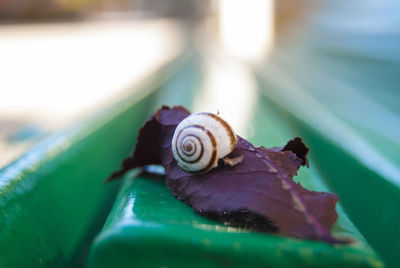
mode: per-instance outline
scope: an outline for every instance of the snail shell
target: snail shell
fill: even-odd
[[[236,135],[229,124],[217,115],[209,113],[195,113],[182,120],[175,130],[171,144],[174,157],[181,168],[187,172],[196,173],[204,173],[217,166],[219,160],[232,152],[236,145],[238,140]]]

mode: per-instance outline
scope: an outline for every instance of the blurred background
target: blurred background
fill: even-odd
[[[152,75],[157,69],[190,50],[199,54],[197,61],[202,70],[194,75],[200,77],[201,85],[194,110],[221,111],[244,136],[250,127],[245,124],[255,102],[256,81],[250,68],[265,61],[272,50],[276,31],[281,30],[293,20],[304,14],[307,4],[275,3],[271,0],[261,1],[188,1],[172,0],[168,1],[112,0],[64,0],[58,1],[27,0],[15,1],[1,0],[0,5],[0,112],[0,167],[10,163],[43,137],[74,122],[82,116],[86,117],[133,92],[128,90]],[[226,98],[226,93],[232,97]]]
[[[82,119],[95,115],[110,105],[132,94],[147,79],[157,80],[156,71],[180,57],[190,57],[196,68],[189,68],[177,74],[182,87],[194,87],[191,110],[218,112],[229,121],[241,136],[251,138],[257,130],[256,126],[260,121],[252,116],[256,111],[272,103],[281,109],[284,118],[292,121],[292,127],[304,132],[308,128],[316,129],[316,133],[370,168],[394,189],[400,185],[400,1],[348,0],[275,1],[271,0],[212,0],[206,1],[180,0],[0,0],[0,168],[9,164],[45,137]],[[380,226],[360,225],[360,229],[388,263],[395,263],[396,256],[388,248],[400,247],[395,240],[383,240],[371,230]],[[159,103],[178,104],[182,90],[171,91]],[[375,208],[385,215],[392,215],[399,212],[391,205]],[[280,124],[276,118],[263,118],[267,124]],[[271,146],[275,146],[260,138],[256,143]],[[354,207],[344,205],[351,212]]]

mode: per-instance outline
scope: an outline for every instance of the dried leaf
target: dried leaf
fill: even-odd
[[[308,163],[306,157],[308,150],[299,137],[288,142],[282,149],[276,148],[269,149],[262,147],[256,147],[241,137],[235,149],[231,154],[229,158],[243,157],[240,163],[233,166],[221,164],[216,168],[204,174],[193,174],[183,171],[172,156],[171,142],[174,131],[179,122],[191,113],[182,107],[175,107],[171,108],[164,106],[150,118],[146,122],[140,131],[135,150],[132,156],[124,160],[122,169],[112,175],[110,179],[115,178],[130,169],[140,166],[152,164],[162,164],[166,171],[166,182],[167,186],[175,197],[191,206],[197,213],[232,226],[266,232],[273,232],[298,238],[318,240],[334,243],[344,242],[336,239],[331,235],[330,231],[337,218],[335,207],[337,200],[337,196],[331,193],[310,191],[302,187],[299,183],[295,183],[292,178],[297,172],[300,166]]]

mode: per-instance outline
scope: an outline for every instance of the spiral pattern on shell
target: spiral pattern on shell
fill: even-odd
[[[235,148],[237,141],[237,136],[227,122],[218,116],[210,113],[195,113],[182,120],[175,130],[172,141],[172,149],[174,157],[181,168],[187,172],[198,173],[204,173],[217,166],[219,159],[224,157],[231,152]]]

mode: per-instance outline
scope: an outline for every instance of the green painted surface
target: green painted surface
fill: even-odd
[[[301,136],[312,149],[310,153],[324,178],[334,192],[338,193],[340,199],[349,216],[371,245],[381,255],[388,267],[399,267],[400,263],[398,256],[400,249],[400,230],[397,225],[400,220],[400,163],[400,142],[398,134],[400,130],[400,118],[396,109],[391,109],[389,103],[399,99],[400,95],[392,92],[384,102],[374,96],[379,90],[373,80],[367,77],[363,80],[366,85],[360,84],[360,78],[355,79],[352,64],[357,64],[354,59],[341,60],[343,65],[340,72],[335,64],[317,57],[293,51],[282,50],[257,72],[262,94],[270,106],[275,106],[289,124],[295,135]],[[380,68],[390,68],[383,62],[368,62]],[[312,65],[302,65],[306,57]]]
[[[190,262],[190,267],[382,267],[382,263],[377,259],[374,253],[360,243],[352,246],[334,246],[324,243],[305,241],[258,233],[241,231],[212,222],[194,213],[191,208],[174,198],[166,188],[163,180],[126,176],[124,186],[112,211],[105,227],[93,246],[89,260],[89,267],[187,267]]]
[[[26,267],[43,266],[49,262],[57,262],[62,259],[67,260],[74,254],[88,231],[93,228],[97,220],[105,217],[118,185],[104,187],[102,181],[111,171],[119,165],[119,161],[129,150],[133,144],[139,122],[143,121],[143,115],[134,111],[144,110],[148,99],[134,106],[136,110],[131,110],[101,127],[92,133],[87,134],[80,133],[72,137],[65,133],[60,137],[55,137],[54,143],[49,141],[30,152],[15,163],[5,169],[1,174],[2,179],[14,174],[0,192],[1,210],[0,227],[0,263],[2,267]],[[138,122],[127,128],[125,124],[128,115],[130,122]],[[112,140],[109,138],[114,136],[117,130],[120,134]],[[26,169],[19,170],[20,165],[25,165]]]
[[[0,267],[72,267],[83,266],[90,241],[102,226],[114,200],[119,184],[104,185],[103,182],[111,172],[119,167],[122,159],[129,153],[134,145],[137,133],[144,120],[151,114],[155,93],[159,87],[177,71],[187,59],[183,56],[157,72],[156,79],[152,78],[127,98],[102,111],[95,116],[46,139],[32,150],[10,165],[0,170]]]
[[[164,184],[163,179],[136,177],[134,172],[125,176],[125,183],[102,231],[93,244],[89,258],[89,267],[187,267],[188,263],[193,267],[383,267],[382,263],[349,220],[342,208],[338,206],[339,219],[334,228],[334,235],[350,237],[356,241],[350,245],[333,245],[319,242],[293,239],[279,236],[246,231],[224,226],[206,219],[194,213],[190,207],[174,198]],[[280,145],[294,136],[290,126],[279,111],[260,98],[252,120],[266,124],[256,124],[255,135],[249,139],[255,143],[271,146]],[[329,190],[324,181],[324,175],[311,158],[311,169],[300,169],[298,180],[306,187],[313,190]]]
[[[400,97],[399,84],[400,56],[398,44],[400,40],[400,22],[398,15],[400,6],[393,5],[396,1],[382,1],[374,5],[366,5],[364,1],[356,0],[339,0],[335,1],[320,1],[314,13],[310,12],[298,26],[294,23],[287,40],[278,40],[277,48],[267,62],[256,69],[261,91],[269,103],[277,108],[291,126],[292,131],[303,138],[312,149],[310,154],[325,180],[332,190],[338,194],[342,204],[351,219],[370,244],[382,258],[387,267],[400,267],[400,227]],[[385,22],[385,26],[376,24],[377,21]]]

